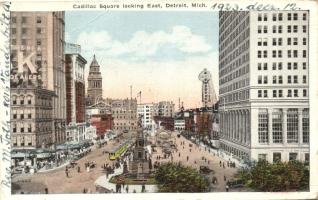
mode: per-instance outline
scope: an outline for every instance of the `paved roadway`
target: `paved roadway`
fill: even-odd
[[[106,146],[100,148],[94,149],[86,156],[77,161],[77,162],[81,169],[79,174],[76,167],[70,169],[69,178],[66,177],[64,168],[57,169],[49,172],[42,173],[38,173],[31,175],[21,175],[13,178],[13,183],[18,183],[20,189],[15,190],[15,193],[19,193],[22,191],[25,193],[44,193],[44,188],[48,188],[49,193],[83,193],[83,189],[86,188],[89,192],[94,193],[96,192],[94,182],[99,178],[105,175],[101,167],[104,163],[112,164],[108,157],[102,153],[106,148]],[[173,132],[172,137],[176,140],[177,151],[173,152],[173,162],[180,162],[187,166],[191,166],[199,170],[200,165],[206,165],[213,170],[214,170],[215,174],[210,176],[211,179],[214,175],[217,179],[218,183],[213,185],[212,191],[225,191],[225,187],[226,181],[224,181],[224,176],[226,176],[227,180],[231,178],[238,169],[232,168],[228,168],[225,160],[216,156],[204,149],[204,147],[194,144],[182,136],[178,139],[177,132]],[[97,165],[97,167],[88,172],[84,169],[84,163],[88,161],[90,162],[95,161]],[[152,161],[155,162],[157,156],[163,157],[163,153],[160,148],[156,148],[157,152],[152,154]],[[107,147],[107,148],[119,145],[114,141],[109,141]],[[171,158],[157,160],[160,162],[166,162],[171,161]],[[202,160],[202,157],[206,157],[207,161]],[[223,161],[227,167],[223,168]],[[222,166],[220,167],[219,162],[222,161]],[[190,149],[189,144],[193,144]],[[184,141],[184,145],[180,144]],[[187,155],[189,159],[187,162]],[[27,181],[29,182],[22,182]]]
[[[94,183],[97,178],[104,174],[104,173],[101,167],[104,163],[108,163],[112,164],[113,161],[110,161],[106,155],[102,151],[106,149],[106,146],[105,146],[101,148],[93,148],[91,152],[86,156],[77,161],[78,165],[81,171],[79,174],[77,171],[77,167],[71,168],[69,171],[69,178],[66,177],[65,171],[65,167],[43,173],[38,173],[31,175],[27,174],[18,176],[13,178],[12,182],[19,185],[21,188],[13,192],[20,193],[21,191],[25,193],[44,193],[44,190],[47,186],[49,193],[83,193],[83,189],[85,188],[94,194],[95,188]],[[97,165],[96,167],[91,169],[88,173],[85,168],[85,162],[90,162],[95,161]],[[107,148],[119,145],[114,141],[108,141]]]

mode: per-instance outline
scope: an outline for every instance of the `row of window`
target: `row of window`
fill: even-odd
[[[289,89],[287,91],[287,97],[299,97],[299,92],[298,94],[299,89],[293,89],[295,90]],[[284,97],[283,92],[283,90],[272,90],[272,97],[274,98],[281,97],[279,98]],[[268,92],[268,90],[258,90],[258,98],[267,98],[269,97]],[[302,95],[303,97],[307,97],[308,96],[307,89],[302,89]]]
[[[287,65],[287,70],[298,70],[298,63],[296,62],[288,62]],[[282,70],[283,68],[283,63],[281,62],[273,62],[272,65],[272,70]],[[268,63],[258,63],[258,70],[266,70],[264,71],[268,70]],[[302,62],[302,69],[305,70],[307,69],[307,65],[306,62]]]
[[[304,108],[302,118],[299,117],[298,109],[288,109],[286,116],[287,126],[286,135],[287,143],[299,143],[299,121],[301,121],[302,135],[302,143],[309,143],[309,110]],[[258,143],[269,143],[269,118],[266,109],[265,109],[258,114]],[[281,111],[276,111],[272,113],[272,139],[273,143],[283,143],[283,132],[282,127],[283,119],[283,115]]]
[[[22,16],[21,19],[21,23],[25,24],[26,23],[28,22],[28,17],[26,16]],[[42,18],[39,16],[36,17],[36,22],[37,24],[41,24],[42,22]],[[11,23],[15,24],[16,22],[17,24],[17,17],[13,16],[12,18],[11,16]]]
[[[283,44],[283,38],[272,38],[272,45],[275,46],[282,46]],[[296,37],[293,38],[289,37],[287,39],[287,45],[298,45],[298,38]],[[258,38],[258,46],[268,46],[268,38]],[[307,45],[307,38],[302,38],[302,45]]]
[[[283,21],[283,13],[273,13],[271,16],[272,21]],[[267,13],[259,13],[258,16],[258,21],[268,21],[269,14]],[[298,20],[298,13],[287,13],[287,19],[288,21],[295,20],[293,21]],[[307,20],[307,13],[303,13],[302,16],[302,20],[305,21]]]
[[[287,50],[287,57],[290,58],[298,58],[298,50]],[[283,57],[282,52],[282,50],[273,50],[272,53],[272,58],[281,58]],[[257,57],[260,58],[268,58],[268,52],[267,50],[259,51],[261,50],[257,51]],[[307,52],[306,50],[302,50],[302,57],[305,58],[307,57]]]
[[[281,152],[274,152],[273,155],[273,163],[281,162],[282,160],[281,156]],[[289,152],[289,161],[294,161],[299,159],[298,157],[298,153],[291,152],[290,154]],[[265,160],[267,161],[268,160],[267,155],[268,154],[258,154],[258,161]],[[309,160],[310,158],[309,153],[305,153],[305,157],[304,162],[306,165],[309,165]]]
[[[298,33],[300,28],[298,27],[302,27],[302,33],[307,33],[307,26],[305,25],[300,26],[296,25],[289,25],[288,24],[286,33]],[[261,34],[264,33],[269,33],[269,26],[267,25],[258,25],[257,29],[257,33]],[[283,26],[279,25],[281,26],[272,26],[272,33],[283,33]]]
[[[30,28],[27,28],[23,27],[22,29],[21,27],[21,32],[22,36],[27,35],[29,34]],[[41,34],[44,33],[44,29],[39,27],[38,26],[35,30],[37,34]],[[13,35],[17,34],[17,28],[11,28],[11,34]]]
[[[298,75],[292,75],[294,76],[288,75],[287,78],[287,82],[288,84],[295,83],[293,84],[298,84]],[[273,77],[272,75],[272,83],[275,84],[283,84],[283,77],[282,75],[278,76],[274,75]],[[264,76],[260,75],[258,77],[258,84],[268,84],[268,76]],[[302,83],[305,84],[307,83],[307,77],[308,76],[304,75],[302,77]]]

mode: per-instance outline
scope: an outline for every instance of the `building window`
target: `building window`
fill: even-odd
[[[278,111],[273,112],[272,117],[272,137],[273,143],[281,143],[283,142],[282,137],[282,114],[280,110],[276,110]]]
[[[278,45],[281,46],[282,46],[282,38],[278,38]]]
[[[291,37],[287,38],[287,45],[291,45],[291,38],[289,38]]]
[[[287,57],[290,58],[291,58],[291,50],[288,50],[287,53]]]
[[[307,27],[305,26],[303,26],[303,33],[306,33],[307,31]]]
[[[11,17],[11,23],[16,23],[16,17]]]
[[[288,25],[287,28],[287,33],[291,33],[291,25]]]
[[[267,159],[267,154],[258,154],[258,161],[266,161]]]
[[[17,97],[16,96],[12,96],[12,104],[15,105],[17,104]]]
[[[268,69],[267,64],[268,63],[263,63],[263,70],[267,70]]]
[[[303,97],[307,97],[307,90],[305,89],[303,89]]]
[[[298,76],[296,75],[294,75],[293,78],[295,84],[299,83],[298,82]]]
[[[309,143],[309,109],[304,109],[303,112],[302,124],[303,138],[303,143]]]
[[[276,152],[274,153],[273,154],[273,163],[276,163],[281,162],[281,153],[277,152]]]
[[[278,70],[282,70],[282,62],[279,62],[278,65]]]
[[[41,40],[37,40],[37,45],[40,46],[41,44]]]
[[[258,33],[262,33],[262,26],[258,26]]]
[[[294,97],[298,97],[298,90],[296,88],[294,91]]]
[[[262,76],[259,75],[258,78],[258,84],[262,84]]]
[[[275,33],[276,33],[277,27],[274,25],[272,28],[272,32]]]
[[[292,82],[290,74],[287,78],[288,78],[287,81],[288,79],[287,83],[289,84],[293,83]]]
[[[269,77],[265,76],[264,77],[263,83],[266,84],[268,83],[268,78]]]
[[[32,117],[31,113],[28,113],[28,119],[31,119]]]
[[[306,50],[303,50],[303,58],[306,58]]]
[[[297,160],[297,155],[299,154],[295,153],[289,153],[289,161],[293,161]]]
[[[276,63],[272,63],[272,70],[276,70],[277,67],[276,66],[277,64]]]
[[[258,96],[259,98],[262,97],[262,90],[258,90]]]
[[[292,90],[288,90],[287,98],[288,97],[292,97]]]
[[[303,75],[303,83],[306,84],[307,83],[307,79],[306,75]]]
[[[288,109],[287,112],[287,143],[298,143],[298,114],[297,109]]]
[[[282,26],[278,26],[278,33],[282,33]]]
[[[258,116],[258,139],[259,143],[268,143],[268,115],[267,110],[260,110]]]
[[[307,69],[306,64],[306,62],[303,62],[302,66],[303,64],[303,70],[306,70]]]
[[[298,38],[293,38],[293,45],[298,45]]]
[[[278,50],[278,57],[281,58],[282,58],[282,51],[280,50]]]
[[[267,98],[268,96],[268,91],[266,90],[264,90],[264,97]]]
[[[262,21],[262,14],[259,13],[258,16],[258,21]]]
[[[283,91],[281,90],[279,90],[279,97],[283,97]]]
[[[303,13],[303,19],[304,21],[307,20],[307,14],[305,13]]]
[[[303,45],[306,45],[306,40],[307,42],[306,38],[303,38]]]
[[[278,81],[279,84],[282,84],[283,82],[283,77],[281,76],[277,77],[279,78]]]
[[[24,119],[24,114],[20,114],[20,119]]]
[[[293,69],[296,70],[298,69],[298,64],[299,63],[295,62],[293,64]]]
[[[24,127],[21,127],[20,130],[21,133],[24,133]]]
[[[294,13],[293,16],[294,20],[298,20],[298,13]]]
[[[267,33],[268,31],[267,30],[267,26],[264,26],[263,29],[263,33]]]
[[[27,23],[27,17],[23,16],[22,19],[22,23]]]
[[[262,56],[262,52],[260,51],[258,51],[258,58],[261,58]]]
[[[272,83],[275,84],[277,83],[277,76],[273,76],[273,77],[272,81],[273,79]]]
[[[42,32],[41,28],[37,28],[37,34],[41,34]]]
[[[298,31],[298,27],[299,26],[295,25],[293,27],[293,33],[297,33]]]
[[[293,57],[296,58],[298,57],[298,51],[297,50],[293,50]]]
[[[292,18],[291,13],[288,13],[287,15],[287,19],[289,22]]]
[[[276,58],[277,54],[276,56],[276,50],[273,50],[272,53],[272,57],[275,58]]]
[[[13,133],[16,133],[17,131],[17,127],[15,123],[11,125],[13,126],[12,127]]]
[[[261,70],[262,68],[262,64],[260,63],[258,63],[258,70]]]
[[[263,57],[266,58],[267,58],[267,51],[263,51]]]
[[[37,22],[39,25],[42,21],[40,16],[37,16]]]
[[[263,19],[265,21],[267,21],[267,14],[265,12]]]
[[[290,70],[291,70],[292,66],[292,64],[293,63],[289,62],[287,64],[287,69]]]
[[[272,45],[275,46],[277,45],[277,41],[276,38],[273,38],[272,41]]]
[[[273,90],[273,98],[276,98],[277,96],[277,90]]]
[[[283,15],[284,14],[280,13],[278,15],[278,20],[281,21],[283,20]]]
[[[32,128],[30,123],[28,126],[28,132],[31,133],[32,132]]]
[[[309,153],[305,153],[305,161],[304,162],[306,166],[308,166],[310,161],[310,158]]]

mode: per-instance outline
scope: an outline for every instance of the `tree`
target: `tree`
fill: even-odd
[[[242,179],[246,186],[250,187],[258,191],[270,192],[281,191],[309,190],[309,171],[306,166],[302,163],[298,161],[283,162],[279,162],[271,164],[266,161],[260,161],[248,169],[241,169],[237,175],[238,178]]]
[[[189,167],[184,166],[171,163],[167,163],[160,166],[158,170],[157,170],[155,174],[155,178],[158,184],[158,191],[161,192],[204,192],[208,190],[209,186],[209,182],[194,169]]]

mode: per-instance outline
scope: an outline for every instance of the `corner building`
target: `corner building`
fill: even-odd
[[[11,46],[11,76],[10,80],[11,90],[11,121],[12,143],[13,149],[25,149],[48,148],[54,145],[65,141],[66,99],[64,60],[64,12],[11,12],[11,17],[10,22],[11,28],[10,36]]]
[[[263,12],[219,12],[219,83],[220,105],[219,109],[220,115],[220,145],[221,149],[242,160],[258,160],[265,159],[270,162],[296,160],[309,162],[309,106],[308,83],[308,27],[309,11],[296,11],[292,12],[284,11],[265,11]]]

